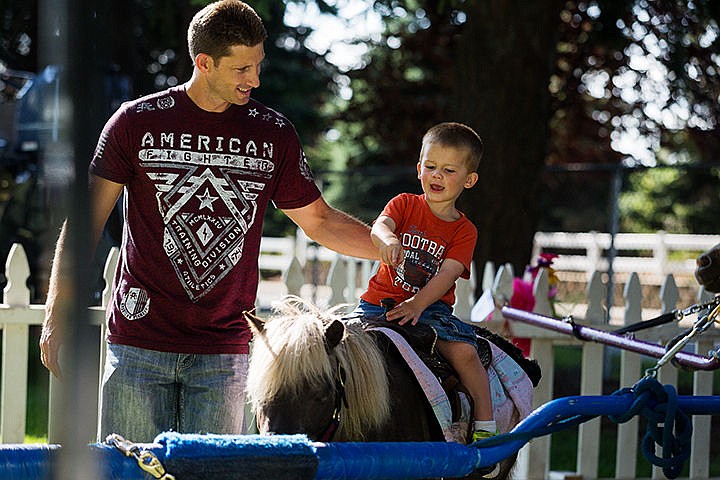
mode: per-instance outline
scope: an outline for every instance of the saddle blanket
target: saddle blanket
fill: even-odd
[[[513,428],[513,410],[518,409],[518,421],[526,417],[532,410],[532,402],[533,388],[532,383],[521,367],[506,353],[491,342],[483,339],[488,342],[492,352],[492,359],[488,372],[495,421],[499,432],[504,433]],[[430,404],[446,440],[465,444],[471,418],[468,398],[461,394],[462,414],[458,422],[453,423],[450,402],[438,379],[419,357],[405,339],[394,330],[382,327],[373,327],[373,329],[382,332],[391,340],[414,373]]]

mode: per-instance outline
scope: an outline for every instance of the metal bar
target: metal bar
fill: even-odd
[[[596,342],[656,358],[662,358],[667,352],[666,348],[661,345],[643,341],[590,327],[572,323],[559,319],[517,309],[505,306],[501,309],[502,313],[506,318],[573,336],[582,340]],[[720,367],[720,362],[717,358],[712,356],[708,357],[686,352],[680,352],[675,355],[675,359],[678,364],[692,369],[703,370],[714,370]]]

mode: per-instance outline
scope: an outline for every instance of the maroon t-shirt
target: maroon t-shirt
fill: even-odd
[[[124,104],[107,123],[100,138],[90,169],[91,173],[117,183],[125,184],[124,203],[125,219],[120,260],[114,282],[112,302],[108,309],[109,342],[162,351],[182,353],[247,353],[251,334],[242,313],[254,307],[258,281],[258,257],[264,213],[270,200],[280,209],[300,208],[309,204],[320,197],[293,125],[281,114],[253,100],[242,106],[233,105],[222,113],[204,111],[195,105],[180,86]]]

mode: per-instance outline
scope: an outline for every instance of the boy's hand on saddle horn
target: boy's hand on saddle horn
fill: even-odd
[[[413,325],[417,324],[418,320],[424,309],[415,304],[412,298],[398,304],[392,309],[386,313],[386,319],[389,321],[396,321],[401,325],[409,323]]]
[[[705,287],[706,290],[713,293],[720,293],[720,244],[713,247],[699,256],[696,261],[695,277],[699,284]]]

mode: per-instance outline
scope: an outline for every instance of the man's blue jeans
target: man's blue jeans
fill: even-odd
[[[191,433],[241,434],[245,432],[244,417],[245,391],[248,363],[248,356],[244,354],[215,354],[205,355],[168,353],[115,344],[108,344],[102,385],[100,425],[98,441],[102,441],[111,433],[118,433],[130,441],[141,443],[152,442],[157,434],[167,431]]]

